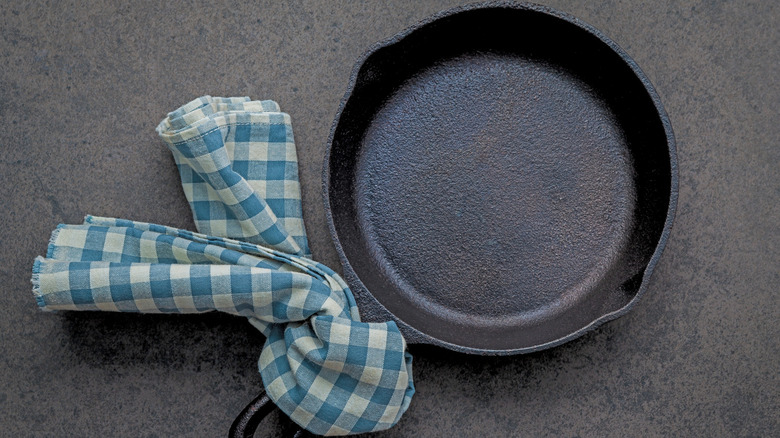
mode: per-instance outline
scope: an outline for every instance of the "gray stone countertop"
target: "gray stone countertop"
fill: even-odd
[[[171,157],[153,129],[167,112],[202,94],[275,99],[292,117],[299,154],[305,218],[315,259],[340,269],[326,225],[320,189],[322,160],[329,130],[355,61],[369,46],[458,1],[336,2],[179,2],[95,0],[87,2],[7,1],[0,5],[0,307],[0,436],[224,437],[234,417],[262,386],[255,365],[264,338],[241,318],[220,315],[164,316],[39,312],[31,295],[30,270],[34,256],[44,253],[49,234],[58,223],[79,223],[85,214],[120,217],[195,229]],[[780,428],[780,342],[778,294],[780,283],[780,94],[778,89],[780,8],[776,1],[625,1],[583,2],[552,0],[543,2],[593,25],[624,48],[653,82],[670,116],[677,139],[680,175],[678,214],[668,244],[642,300],[631,313],[563,346],[531,355],[495,358],[467,356],[425,347],[412,347],[417,393],[408,412],[394,428],[376,437],[591,436],[775,436]],[[257,436],[279,436],[279,417],[273,415],[260,429]]]

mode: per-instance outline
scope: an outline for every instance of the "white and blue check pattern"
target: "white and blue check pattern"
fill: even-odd
[[[309,251],[303,223],[296,151],[289,114],[280,112],[279,105],[272,101],[251,101],[247,98],[215,98],[207,96],[195,100],[172,112],[157,126],[157,131],[173,153],[180,174],[183,190],[190,204],[198,230],[205,234],[232,238],[265,245],[290,254],[309,256]]]
[[[410,355],[395,323],[361,323],[351,290],[334,271],[306,257],[308,246],[302,220],[295,153],[289,119],[274,102],[203,97],[170,114],[157,129],[174,154],[197,225],[201,233],[120,219],[87,216],[83,225],[60,225],[52,234],[46,257],[37,257],[33,269],[33,289],[38,305],[45,310],[92,310],[155,313],[193,313],[217,310],[247,317],[267,338],[259,359],[259,369],[268,395],[291,419],[314,434],[343,435],[387,429],[396,423],[408,406],[414,393]]]

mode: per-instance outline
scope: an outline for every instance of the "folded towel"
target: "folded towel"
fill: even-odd
[[[273,101],[251,101],[247,98],[205,98],[197,99],[170,113],[156,129],[174,155],[199,233],[129,220],[87,216],[83,225],[60,225],[52,234],[46,257],[37,257],[33,269],[33,289],[38,305],[45,310],[93,310],[156,313],[195,313],[215,310],[244,316],[267,337],[258,364],[267,394],[293,421],[316,435],[343,435],[383,430],[395,424],[408,407],[414,392],[410,355],[396,323],[361,323],[354,297],[345,282],[331,269],[306,257],[309,252],[302,216],[296,156],[289,117]]]

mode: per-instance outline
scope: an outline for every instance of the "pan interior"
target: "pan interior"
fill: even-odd
[[[440,20],[373,54],[365,62],[333,136],[330,166],[330,200],[335,228],[351,272],[378,302],[414,331],[447,344],[485,350],[519,350],[554,342],[627,305],[636,294],[641,276],[662,229],[668,201],[663,195],[664,176],[647,166],[664,162],[664,131],[647,90],[621,58],[600,40],[571,23],[531,11],[510,10],[508,14],[472,10],[467,23],[458,15]],[[482,29],[463,38],[465,24]]]

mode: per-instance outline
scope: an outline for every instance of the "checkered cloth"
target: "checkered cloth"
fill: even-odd
[[[309,252],[302,219],[296,159],[289,116],[280,112],[276,103],[251,101],[247,98],[220,98],[202,97],[173,112],[156,128],[173,153],[200,233],[163,226],[120,219],[87,216],[83,225],[60,225],[52,234],[46,257],[37,257],[33,269],[33,291],[38,304],[43,310],[93,310],[156,313],[192,313],[216,310],[247,317],[267,338],[259,359],[259,369],[268,395],[291,419],[311,432],[324,435],[342,435],[382,430],[394,425],[407,408],[414,392],[411,370],[411,356],[395,323],[361,323],[354,299],[346,283],[329,268],[305,257]]]

